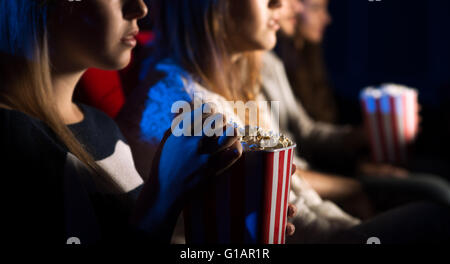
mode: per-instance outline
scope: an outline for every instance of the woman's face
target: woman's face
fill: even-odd
[[[230,0],[230,16],[232,20],[228,33],[230,37],[232,47],[234,52],[240,52],[260,50],[270,50],[276,45],[276,33],[279,28],[279,9],[281,5],[281,0]]]
[[[331,23],[331,18],[328,11],[328,0],[303,0],[304,6],[304,11],[300,16],[301,22],[299,26],[299,30],[302,36],[307,40],[314,43],[318,43],[322,42],[322,41],[326,27]]]
[[[63,67],[77,69],[83,69],[91,67],[112,70],[124,68],[129,63],[131,56],[131,51],[136,45],[136,36],[139,30],[137,24],[137,20],[146,16],[148,9],[142,0],[84,0],[82,1],[59,1],[50,13],[49,26],[49,44],[52,63],[57,67]]]
[[[280,20],[281,32],[285,35],[289,37],[293,37],[295,35],[296,29],[298,25],[298,19],[299,15],[303,12],[304,9],[302,1],[298,0],[282,0],[282,6],[280,10]]]

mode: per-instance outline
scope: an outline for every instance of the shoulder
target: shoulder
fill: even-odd
[[[162,93],[167,97],[171,97],[166,100],[172,103],[178,101],[185,101],[191,103],[195,100],[199,100],[203,103],[222,103],[226,101],[224,97],[210,90],[204,86],[190,73],[175,63],[168,61],[166,61],[157,65],[156,69],[165,73],[165,77],[161,79],[159,83],[150,88],[149,93],[149,98],[161,97]]]
[[[180,101],[183,105],[193,103],[195,98],[210,93],[195,81],[191,74],[178,65],[169,60],[165,60],[155,66],[155,70],[163,74],[163,77],[150,86],[146,87],[146,99],[145,104],[139,114],[137,119],[133,118],[135,126],[139,125],[139,131],[141,136],[147,141],[157,141],[161,140],[166,130],[170,128],[172,120],[177,112]]]
[[[105,113],[93,107],[82,104],[78,104],[82,110],[84,114],[84,119],[81,123],[68,126],[75,132],[86,133],[90,133],[95,135],[100,134],[107,132],[107,134],[112,135],[119,138],[119,139],[123,139],[123,137],[118,126],[116,122]]]
[[[265,52],[262,58],[261,76],[263,87],[266,89],[272,89],[276,90],[279,89],[279,86],[286,85],[285,79],[287,77],[283,63],[275,53],[271,52]]]
[[[105,113],[93,107],[83,104],[78,104],[82,111],[83,111],[86,120],[90,120],[93,122],[97,122],[102,125],[111,126],[116,126],[116,124],[114,120]]]
[[[280,59],[274,52],[266,52],[263,56],[263,65],[261,69],[261,74],[262,86],[264,90],[274,100],[280,100],[280,96],[284,98],[283,100],[288,100],[291,105],[292,103],[292,91],[287,75],[283,62]]]
[[[54,185],[53,180],[58,181],[66,163],[67,150],[60,142],[51,129],[42,122],[19,111],[0,109],[0,162],[3,174],[17,177],[9,180],[25,180],[21,177],[26,177],[30,183],[36,181],[37,177],[29,177],[35,175],[45,175],[41,179],[43,184],[45,182]]]
[[[64,214],[76,210],[79,215],[71,214],[75,217],[86,219],[87,206],[92,206],[87,203],[88,197],[84,196],[81,200],[79,195],[85,195],[84,187],[80,184],[74,185],[75,181],[79,181],[78,177],[83,165],[60,144],[53,132],[41,121],[18,111],[0,108],[0,161],[3,190],[1,194],[1,205],[3,210],[13,217],[5,220],[5,225],[13,229],[15,234],[11,234],[11,239],[25,235],[42,237],[43,241],[50,243],[59,243],[65,240],[66,230],[72,231],[70,224],[79,225],[87,222],[64,222]],[[9,238],[9,231],[5,229],[5,237]],[[90,234],[94,233],[93,227]],[[77,198],[66,199],[70,197]]]
[[[155,66],[155,70],[164,74],[164,77],[160,79],[157,83],[150,87],[148,91],[148,98],[151,100],[163,101],[169,102],[173,102],[182,100],[187,101],[192,101],[194,94],[198,88],[197,83],[193,80],[192,75],[185,70],[181,67],[173,62],[169,60],[165,60]]]
[[[2,127],[9,126],[12,128],[19,126],[17,125],[22,125],[29,126],[33,124],[33,123],[37,123],[38,120],[20,111],[3,108],[0,107],[0,123]]]
[[[12,146],[18,151],[21,151],[25,149],[36,148],[40,148],[49,145],[57,146],[61,148],[62,146],[54,133],[46,124],[39,120],[24,113],[19,111],[0,108],[0,140],[2,140],[2,147],[7,145]]]
[[[80,123],[69,125],[70,129],[82,144],[87,147],[96,160],[102,159],[108,156],[109,154],[114,152],[114,148],[119,141],[127,142],[115,121],[101,111],[87,105],[79,104],[84,114],[84,120]]]

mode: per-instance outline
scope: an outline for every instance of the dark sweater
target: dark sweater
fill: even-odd
[[[123,188],[122,192],[111,194],[97,188],[84,166],[77,158],[68,151],[46,124],[19,111],[0,109],[0,175],[3,179],[1,192],[2,228],[2,238],[9,243],[28,243],[29,238],[40,244],[55,244],[64,245],[69,237],[78,237],[83,244],[95,243],[101,240],[114,238],[114,232],[119,237],[124,229],[141,181],[134,167],[129,148],[114,121],[99,111],[83,105],[81,107],[85,117],[82,122],[68,126],[75,135],[105,170],[119,175],[113,176]],[[116,167],[121,168],[118,173]]]

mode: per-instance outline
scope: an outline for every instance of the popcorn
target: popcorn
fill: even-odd
[[[407,162],[410,146],[415,140],[417,136],[419,125],[418,102],[418,92],[411,88],[405,86],[394,84],[385,84],[378,87],[369,87],[361,91],[361,102],[365,120],[365,123],[371,147],[374,162],[388,162],[396,164],[402,164]]]
[[[241,139],[242,144],[244,151],[270,150],[290,147],[294,145],[292,141],[281,133],[275,133],[272,131],[266,131],[258,127],[247,126],[244,128],[238,128],[238,132]]]
[[[244,128],[231,123],[237,131],[238,135],[241,139],[244,151],[240,159],[218,177],[212,177],[208,184],[188,200],[184,209],[186,240],[187,244],[284,244],[287,219],[286,211],[288,206],[291,178],[295,153],[295,144],[282,135],[272,132],[267,132],[260,128],[248,126]],[[247,211],[252,213],[251,222],[248,216]],[[208,218],[208,225],[204,224]]]

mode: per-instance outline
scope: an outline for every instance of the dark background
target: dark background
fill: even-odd
[[[361,124],[361,114],[358,98],[360,90],[367,86],[390,82],[404,84],[418,89],[420,103],[422,107],[422,130],[416,146],[417,169],[440,173],[449,173],[448,159],[450,126],[449,104],[450,76],[450,0],[383,0],[379,2],[370,2],[366,0],[330,0],[330,12],[334,20],[327,32],[324,48],[330,77],[339,105],[341,123]]]

